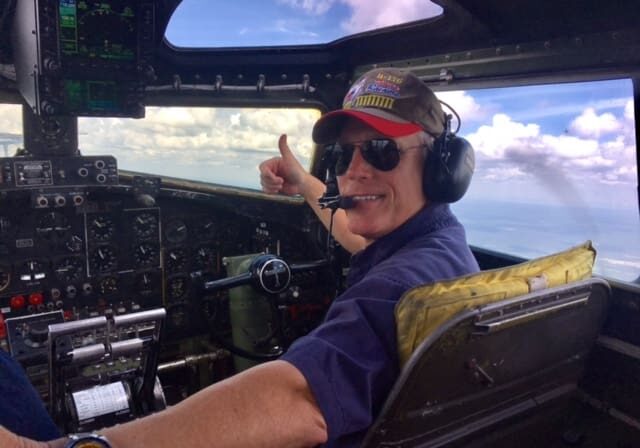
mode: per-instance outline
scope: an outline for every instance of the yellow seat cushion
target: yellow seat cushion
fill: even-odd
[[[512,266],[480,272],[450,280],[417,287],[406,292],[395,307],[399,359],[402,367],[408,361],[412,353],[426,337],[455,315],[465,310],[526,294],[540,289],[557,286],[591,277],[596,253],[590,240],[583,244],[565,251]]]

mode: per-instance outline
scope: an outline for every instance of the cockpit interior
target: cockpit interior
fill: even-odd
[[[263,361],[277,358],[297,339],[316,327],[343,286],[350,255],[332,240],[303,199],[189,178],[122,169],[113,153],[85,154],[79,138],[92,139],[79,131],[79,117],[142,119],[149,108],[168,106],[222,108],[236,107],[313,108],[323,113],[338,108],[352,81],[370,68],[394,66],[411,70],[436,91],[631,78],[636,141],[640,127],[640,9],[634,0],[599,2],[434,0],[444,10],[440,16],[344,37],[325,44],[277,46],[188,48],[171,45],[164,33],[181,0],[4,0],[0,2],[0,102],[21,107],[23,144],[13,153],[0,158],[0,347],[20,362],[62,433],[88,431],[137,418],[170,406],[209,385]],[[640,274],[634,282],[606,278],[612,291],[598,347],[589,361],[585,391],[597,411],[624,429],[606,445],[602,435],[563,446],[633,446],[614,444],[640,440],[640,385],[636,379],[640,363]],[[474,243],[472,248],[482,270],[511,266],[524,258]],[[326,173],[322,147],[315,145],[309,157],[310,171],[323,180]],[[492,446],[438,439],[440,444],[401,446]],[[112,129],[114,142],[126,148],[128,143]],[[172,138],[156,128],[156,138]],[[627,205],[638,212],[640,200]]]

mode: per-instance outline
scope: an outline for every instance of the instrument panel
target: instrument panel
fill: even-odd
[[[322,252],[313,242],[312,233],[298,217],[287,217],[287,210],[274,214],[274,221],[268,220],[267,204],[249,200],[242,207],[228,208],[234,201],[218,201],[216,197],[205,195],[198,200],[189,200],[190,194],[174,191],[166,197],[161,193],[152,206],[144,205],[128,186],[86,189],[83,204],[42,208],[33,206],[33,191],[2,191],[0,218],[0,311],[5,318],[62,309],[66,321],[102,315],[121,314],[159,307],[167,308],[167,336],[180,338],[205,332],[214,324],[223,332],[228,330],[228,292],[207,293],[202,286],[205,282],[222,278],[226,275],[225,257],[263,253],[279,254],[290,262],[322,258]],[[330,284],[322,273],[307,272],[296,277],[285,295],[301,304],[324,302],[334,293],[321,286]]]

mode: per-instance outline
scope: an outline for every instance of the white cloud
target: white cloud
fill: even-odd
[[[626,103],[625,108],[624,115],[626,119],[632,122],[634,121],[634,107],[633,100],[630,100]]]
[[[277,154],[277,140],[280,133],[288,133],[290,146],[303,164],[308,166],[313,148],[311,138],[311,128],[320,115],[319,111],[310,109],[242,109],[220,108],[216,109],[198,108],[163,108],[147,107],[146,119],[138,120],[114,118],[80,118],[80,150],[85,154],[113,154],[119,161],[119,166],[124,169],[241,186],[257,187],[258,179],[255,169],[260,162]]]
[[[599,138],[601,135],[608,134],[619,131],[622,127],[621,123],[616,118],[612,113],[604,113],[600,115],[597,115],[594,109],[590,107],[585,110],[580,116],[573,120],[569,128],[574,133],[582,137],[586,137]]]
[[[291,7],[304,10],[307,13],[317,15],[323,15],[332,7],[336,0],[278,0],[278,3],[281,4],[287,5]]]
[[[485,112],[472,96],[465,91],[448,91],[446,92],[438,92],[437,96],[439,99],[453,107],[460,116],[463,122],[477,120],[485,116]],[[445,111],[448,112],[447,108],[443,106]]]
[[[433,3],[429,0],[397,0],[393,1],[385,0],[339,0],[352,8],[352,16],[340,25],[349,34],[365,31],[382,27],[404,23],[438,15],[443,11],[441,7]]]
[[[528,124],[526,125],[512,121],[510,117],[505,114],[497,114],[493,117],[491,126],[486,125],[482,126],[474,133],[465,136],[472,144],[475,150],[492,159],[499,159],[504,158],[508,150],[517,150],[520,148],[530,148],[529,142],[540,136],[540,127],[535,124]]]
[[[582,139],[572,136],[562,135],[558,136],[548,135],[542,135],[541,140],[542,146],[551,153],[563,158],[579,158],[595,156],[599,150],[599,146],[597,140],[586,139]]]
[[[439,15],[443,9],[429,0],[397,0],[393,1],[385,0],[278,0],[278,3],[302,10],[307,14],[318,15],[326,14],[335,4],[341,3],[347,6],[351,11],[350,17],[342,22],[341,26],[348,35],[378,28],[395,25]]]
[[[532,123],[518,123],[506,114],[494,114],[491,124],[482,126],[475,132],[466,136],[475,148],[478,157],[477,170],[478,178],[482,180],[502,180],[532,176],[549,187],[554,193],[575,199],[578,195],[575,183],[606,184],[635,183],[637,179],[637,170],[635,160],[635,139],[633,135],[633,124],[611,114],[597,115],[587,108],[573,123],[584,124],[588,119],[597,126],[599,139],[586,132],[581,136],[560,134],[556,135],[542,133],[539,125]],[[612,140],[609,134],[615,130],[616,134]],[[586,119],[581,122],[579,118]]]

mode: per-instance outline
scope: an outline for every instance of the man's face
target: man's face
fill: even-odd
[[[424,207],[426,200],[422,190],[422,181],[424,157],[424,151],[421,146],[422,142],[420,132],[407,136],[394,139],[400,149],[400,160],[397,166],[389,171],[379,171],[363,159],[359,148],[354,151],[353,157],[346,172],[337,178],[341,196],[354,198],[354,207],[346,210],[349,231],[362,236],[370,243],[394,230]],[[349,119],[343,129],[339,138],[339,143],[359,143],[373,139],[386,137],[357,120]]]

